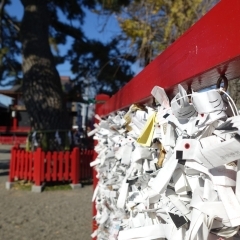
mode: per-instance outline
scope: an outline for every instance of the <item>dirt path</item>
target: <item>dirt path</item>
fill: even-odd
[[[5,182],[7,181],[10,152],[8,146],[0,146],[0,240],[40,240],[44,239],[51,240],[90,240],[91,229],[92,211],[91,199],[92,197],[92,185],[90,185],[78,190],[70,190],[48,191],[40,193],[33,193],[29,191],[10,189],[12,190],[5,190]]]

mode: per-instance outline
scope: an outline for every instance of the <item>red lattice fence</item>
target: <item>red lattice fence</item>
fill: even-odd
[[[89,165],[92,160],[93,156],[93,150],[75,148],[71,151],[59,152],[45,152],[40,148],[33,152],[29,152],[24,149],[17,146],[14,146],[11,151],[10,169],[9,176],[9,183],[13,182],[16,178],[19,180],[33,181],[36,186],[40,186],[42,183],[58,181],[68,181],[73,184],[77,184],[84,180],[92,180],[92,170]]]

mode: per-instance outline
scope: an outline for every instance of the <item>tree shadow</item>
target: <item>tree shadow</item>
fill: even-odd
[[[9,171],[3,171],[5,172],[0,172],[0,177],[3,176],[8,176],[9,175]]]
[[[0,149],[0,153],[10,153],[12,151],[9,149]]]
[[[9,174],[9,167],[10,163],[9,160],[1,160],[0,163],[0,177],[3,176],[8,176]]]
[[[9,160],[4,160],[0,161],[0,170],[8,170],[9,168]]]

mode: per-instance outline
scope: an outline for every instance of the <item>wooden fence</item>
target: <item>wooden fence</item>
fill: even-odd
[[[40,186],[42,183],[58,181],[69,181],[73,184],[77,184],[82,182],[84,180],[92,180],[92,170],[89,165],[92,160],[93,156],[93,150],[75,148],[71,151],[59,152],[45,152],[40,148],[33,152],[29,152],[24,149],[14,146],[11,151],[10,169],[9,176],[9,182],[13,182],[16,178],[19,180],[33,181],[36,186]]]

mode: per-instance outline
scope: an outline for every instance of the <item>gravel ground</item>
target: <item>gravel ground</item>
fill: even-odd
[[[69,190],[47,191],[40,193],[33,193],[29,191],[12,189],[7,191],[5,188],[5,184],[8,178],[8,173],[10,153],[10,147],[8,146],[0,145],[0,240],[39,240],[43,239],[52,240],[90,240],[90,237],[92,225],[92,207],[91,200],[93,191],[92,189],[92,185],[84,186],[84,188],[76,190]]]

